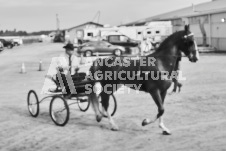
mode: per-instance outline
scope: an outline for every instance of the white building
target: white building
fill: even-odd
[[[191,31],[196,34],[195,35],[196,39],[199,45],[203,44],[204,40],[203,41],[204,33],[206,36],[207,44],[214,47],[218,50],[226,50],[226,0],[212,0],[212,1],[196,5],[192,5],[188,7],[178,10],[166,13],[151,17],[140,20],[126,24],[123,25],[126,26],[139,26],[147,24],[148,22],[157,21],[171,21],[173,26],[173,32],[178,31],[184,29],[184,25],[186,24],[190,24]]]
[[[66,40],[70,40],[71,42],[75,42],[75,44],[78,39],[82,39],[84,36],[84,34],[88,34],[88,36],[93,36],[92,34],[88,33],[84,33],[83,30],[86,29],[94,29],[98,28],[103,27],[103,25],[96,23],[92,22],[88,22],[83,24],[67,29],[66,31],[65,29],[65,38]]]

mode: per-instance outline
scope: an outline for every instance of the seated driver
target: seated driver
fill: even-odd
[[[60,90],[58,89],[61,88],[66,87],[67,91],[66,89],[67,94],[71,92],[69,92],[71,90],[67,89],[69,86],[69,84],[73,84],[72,76],[79,70],[78,65],[79,67],[79,58],[75,55],[75,51],[76,51],[78,47],[73,45],[74,44],[69,43],[62,48],[65,48],[65,52],[58,57],[56,63],[57,64],[56,71],[57,69],[56,74],[57,72],[55,79],[54,77],[50,78],[56,83],[57,87],[58,88],[52,89],[50,89],[51,92],[55,92]],[[62,80],[59,79],[59,75],[60,76]],[[76,50],[73,49],[75,48]],[[73,93],[72,91],[71,93]]]

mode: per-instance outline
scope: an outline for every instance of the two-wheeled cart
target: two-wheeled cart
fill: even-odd
[[[46,93],[46,96],[40,100],[39,99],[37,93],[33,90],[28,91],[27,100],[28,110],[32,117],[37,117],[39,114],[40,107],[40,103],[44,102],[45,101],[49,98],[51,99],[49,107],[49,113],[52,120],[55,124],[59,126],[63,126],[66,125],[69,119],[70,115],[70,110],[69,106],[74,105],[72,104],[77,104],[80,110],[84,112],[87,111],[90,105],[90,102],[88,98],[88,94],[86,92],[85,94],[85,89],[76,94],[66,95],[61,91],[57,92],[50,92]],[[110,96],[109,105],[109,110],[112,116],[115,114],[117,108],[117,104],[115,96],[113,94]],[[83,87],[84,88],[86,84],[90,84],[94,82],[95,81],[82,81],[78,82],[74,82],[75,88],[78,89]],[[101,104],[101,97],[98,97],[98,98]]]

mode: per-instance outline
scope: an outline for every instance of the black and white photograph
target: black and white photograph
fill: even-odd
[[[0,0],[0,151],[149,151],[226,151],[226,0],[69,0]]]

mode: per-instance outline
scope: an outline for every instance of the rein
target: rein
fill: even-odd
[[[183,56],[175,55],[155,55],[158,56],[165,56],[163,57],[167,56],[171,56],[176,58],[173,64],[173,67],[171,73],[174,69],[177,61],[177,57],[178,58]],[[140,75],[142,70],[141,69],[140,63],[141,59],[138,59],[139,61],[138,65],[139,64],[138,68],[138,72],[140,72],[138,75],[138,73],[134,76],[136,76]],[[145,74],[148,72],[144,73]],[[184,57],[186,57],[185,55]],[[141,56],[140,55],[140,57],[141,57]]]

